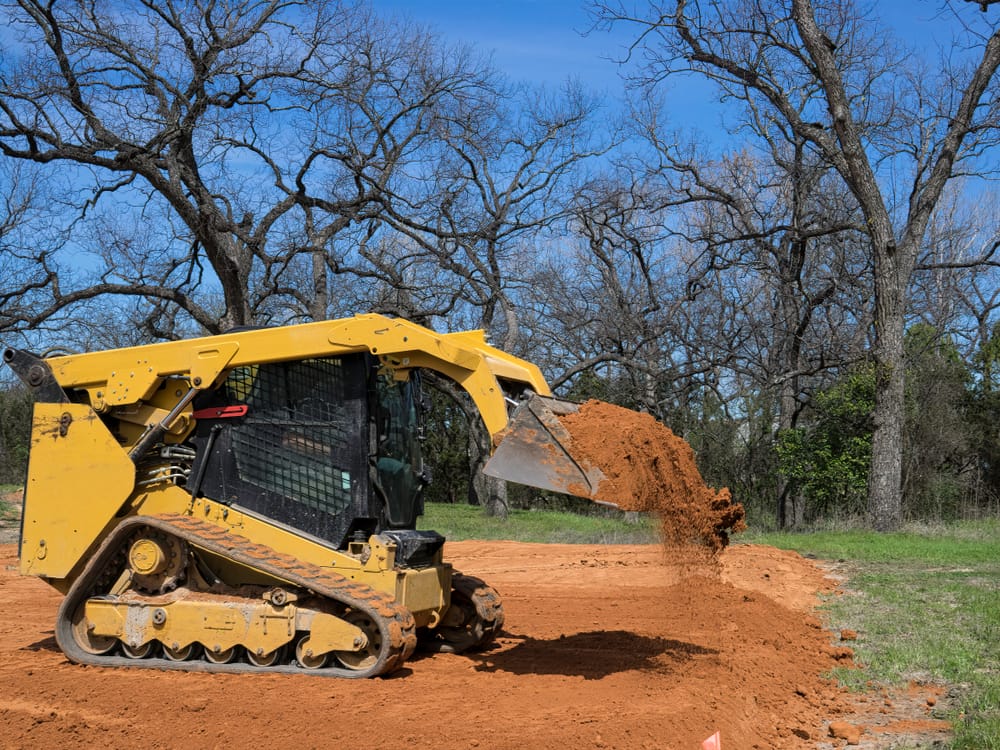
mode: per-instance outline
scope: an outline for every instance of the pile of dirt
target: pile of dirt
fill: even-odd
[[[654,513],[658,516],[664,546],[676,555],[679,551],[714,556],[728,544],[730,534],[745,530],[744,506],[733,501],[728,489],[715,490],[706,485],[696,466],[694,452],[689,444],[651,416],[592,399],[582,404],[578,412],[560,417],[571,437],[574,455],[602,471],[605,477],[598,487],[595,499],[612,503],[624,510]]]

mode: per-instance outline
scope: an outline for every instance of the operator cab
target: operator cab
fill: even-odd
[[[344,550],[352,540],[365,540],[372,534],[385,532],[402,546],[414,546],[407,538],[423,508],[422,491],[426,483],[420,447],[419,379],[396,380],[369,354],[352,354],[344,356],[262,364],[235,368],[216,391],[206,394],[194,404],[198,424],[192,440],[197,450],[190,486],[193,496],[203,496],[296,529]],[[411,532],[420,537],[433,534],[434,540],[426,539],[415,545],[431,556],[444,540],[432,532]],[[390,530],[405,530],[401,538]]]

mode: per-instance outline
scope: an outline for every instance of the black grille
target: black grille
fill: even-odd
[[[356,518],[369,516],[368,469],[367,370],[364,356],[359,356],[262,365],[235,369],[213,398],[212,405],[247,405],[246,417],[218,420],[216,437],[210,438],[212,423],[200,420],[197,431],[209,464],[201,487],[203,494],[223,502],[234,503],[340,545]]]
[[[351,503],[351,462],[348,448],[357,431],[356,417],[345,392],[344,369],[341,360],[313,360],[288,365],[241,368],[231,375],[232,391],[238,399],[244,391],[249,415],[233,430],[232,447],[238,474],[242,481],[298,502],[308,508],[336,514],[343,512]]]

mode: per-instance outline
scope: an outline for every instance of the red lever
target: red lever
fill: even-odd
[[[221,419],[243,417],[248,413],[248,405],[232,405],[234,406],[213,407],[197,410],[193,412],[194,419]]]

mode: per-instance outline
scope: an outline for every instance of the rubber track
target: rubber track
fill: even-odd
[[[476,577],[456,572],[453,576],[452,587],[473,604],[482,622],[483,635],[480,641],[470,648],[474,649],[487,646],[494,641],[497,634],[501,631],[505,618],[500,597],[497,591],[480,579]]]
[[[479,578],[454,571],[452,578],[452,601],[465,601],[472,605],[478,619],[474,626],[479,630],[478,636],[473,642],[467,642],[465,632],[450,641],[446,632],[432,634],[426,641],[421,642],[420,647],[427,651],[445,653],[462,653],[484,648],[491,644],[500,632],[504,623],[504,613],[501,600],[498,592]],[[447,631],[448,627],[441,630]]]
[[[413,615],[391,597],[368,586],[302,561],[193,517],[171,514],[135,517],[123,521],[103,543],[67,594],[58,611],[55,633],[58,644],[71,661],[96,666],[135,667],[204,672],[308,674],[314,676],[361,678],[387,674],[399,668],[416,648],[417,639]],[[164,658],[134,659],[122,656],[90,654],[78,646],[72,632],[72,617],[78,606],[89,597],[99,594],[90,583],[99,584],[109,563],[119,556],[119,547],[132,532],[143,526],[177,536],[195,547],[253,568],[275,578],[366,613],[380,628],[382,647],[376,663],[364,671],[331,666],[317,669],[305,669],[293,664],[280,664],[269,668],[240,663],[215,664],[202,660],[174,661]]]

